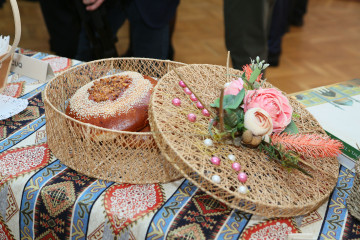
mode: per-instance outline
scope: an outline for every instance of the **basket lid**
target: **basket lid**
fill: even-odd
[[[220,90],[226,82],[227,69],[223,66],[207,65],[187,65],[170,72],[163,76],[154,90],[150,105],[150,123],[156,142],[166,159],[188,179],[204,191],[216,199],[232,207],[247,212],[264,216],[281,217],[303,215],[318,208],[329,196],[337,182],[338,170],[339,165],[336,157],[313,158],[305,159],[307,164],[303,166],[313,177],[308,176],[299,171],[288,171],[279,164],[268,159],[266,155],[258,150],[216,142],[211,146],[204,145],[204,140],[211,138],[208,129],[210,120],[214,114],[214,109],[209,106],[220,94]],[[325,134],[319,124],[309,112],[294,99],[289,99],[294,111],[299,117],[293,119],[298,128],[300,133],[316,133]],[[238,181],[238,173],[232,167],[234,157],[248,177],[246,184]],[[197,101],[201,102],[204,107],[210,112],[210,116],[205,116],[197,105]],[[217,156],[220,160],[220,164],[216,165],[211,162],[212,156]],[[248,190],[246,194],[238,192],[239,186],[246,186]],[[190,92],[178,84],[180,80],[184,80]],[[229,69],[229,74],[241,75],[239,70]],[[188,114],[193,114],[197,117],[194,122],[189,120]],[[270,84],[266,83],[265,88],[274,87]],[[177,103],[173,103],[174,98],[178,98]],[[191,91],[196,96],[190,96]],[[218,176],[218,179],[214,179],[214,175]]]

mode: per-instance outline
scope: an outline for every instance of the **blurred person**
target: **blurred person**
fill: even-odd
[[[294,26],[300,27],[304,25],[304,15],[306,14],[307,10],[308,0],[292,0],[292,5],[289,20],[290,24]]]
[[[243,0],[224,0],[225,39],[227,49],[230,50],[233,67],[237,69],[241,69],[243,65],[250,63],[250,58],[255,59],[258,55],[262,60],[267,60],[268,48],[268,36],[270,27],[271,15],[275,0],[259,0],[255,1]]]
[[[282,40],[283,36],[288,30],[289,21],[289,17],[292,5],[292,1],[288,0],[276,0],[273,10],[271,21],[269,36],[268,43],[268,63],[273,67],[278,66],[281,54],[282,49],[281,44],[282,46]]]
[[[179,0],[154,0],[150,1],[146,0],[125,0],[121,1],[117,0],[112,0],[111,7],[106,8],[113,34],[115,35],[118,29],[122,26],[126,19],[128,19],[131,27],[130,28],[131,52],[134,57],[141,57],[161,59],[167,59],[169,55],[170,31],[170,21],[175,15]],[[100,7],[105,2],[102,0],[83,0],[83,2],[86,6],[86,10],[93,11]],[[86,54],[87,45],[88,43],[85,38],[83,30],[80,35],[80,39],[77,56],[82,56]]]
[[[303,26],[304,22],[303,19],[306,12],[308,0],[276,0],[273,11],[271,22],[268,44],[268,62],[270,66],[275,67],[279,65],[282,49],[282,39],[285,34],[289,31],[289,25],[299,26],[297,27]]]
[[[175,28],[176,18],[176,12],[174,16],[170,21],[169,30],[169,46],[168,55],[167,59],[172,60],[174,60],[175,50],[172,41]],[[133,57],[132,47],[131,40],[131,26],[129,23],[129,28],[130,44],[127,50],[126,51],[122,56],[123,57]]]
[[[142,57],[162,59],[167,59],[169,48],[169,23],[175,13],[180,0],[154,0],[150,1],[144,0],[82,0],[85,8],[89,13],[97,11],[102,8],[106,8],[106,17],[109,28],[111,41],[116,41],[116,34],[127,18],[131,25],[131,30],[130,35],[132,52],[134,57]],[[104,39],[97,36],[98,32],[93,35],[89,34],[91,27],[87,26],[82,16],[78,13],[74,13],[74,2],[70,0],[54,0],[48,1],[44,0],[40,0],[44,16],[50,35],[50,44],[53,51],[57,54],[68,57],[62,53],[73,55],[73,58],[84,61],[96,59],[92,50],[97,42],[92,41],[95,35],[98,39]],[[74,47],[76,50],[74,54]]]
[[[50,37],[49,42],[51,51],[60,56],[69,58],[74,59],[76,54],[79,38],[79,34],[81,30],[81,20],[79,15],[74,5],[73,0],[40,0],[40,5],[46,26]]]

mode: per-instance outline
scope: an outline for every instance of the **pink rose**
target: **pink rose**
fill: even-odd
[[[256,90],[249,90],[246,95],[244,99],[244,112],[252,108],[258,107],[263,109],[269,113],[272,119],[273,123],[273,132],[279,132],[283,131],[290,122],[291,122],[292,112],[293,111],[288,99],[278,90],[271,88],[261,89]]]
[[[224,95],[237,95],[243,88],[244,83],[242,79],[240,78],[236,79],[238,80],[233,80],[231,83],[226,86],[224,91]]]

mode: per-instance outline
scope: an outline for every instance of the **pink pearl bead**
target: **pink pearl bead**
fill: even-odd
[[[186,87],[185,86],[184,91],[187,95],[191,95],[193,93]]]
[[[183,88],[187,87],[186,86],[186,85],[183,81],[179,81],[179,85]]]
[[[212,156],[211,161],[214,165],[220,165],[221,160],[219,160],[221,159],[217,157],[213,157]]]
[[[196,115],[192,113],[189,113],[191,114],[187,114],[189,115],[187,116],[189,121],[191,122],[195,122],[196,120]]]
[[[235,162],[232,164],[232,168],[236,171],[240,171],[241,169],[241,165],[239,163]]]
[[[175,98],[172,100],[172,104],[176,106],[180,106],[181,104],[181,100],[179,98]]]
[[[210,115],[209,111],[207,109],[203,109],[202,112],[203,115],[207,117],[211,116]]]
[[[244,172],[240,172],[238,175],[238,180],[243,183],[245,183],[246,182],[248,177],[246,173]]]
[[[198,100],[194,94],[193,93],[190,95],[190,99],[195,102],[195,101],[199,101]]]
[[[200,103],[202,102],[197,102],[196,105],[197,108],[202,109],[205,107]]]

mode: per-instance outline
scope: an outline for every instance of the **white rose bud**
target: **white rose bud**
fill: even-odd
[[[273,125],[271,117],[268,112],[260,108],[252,108],[247,111],[246,112],[244,118],[244,124],[245,128],[251,131],[254,135],[259,136],[263,136],[269,134],[271,134],[273,130]]]

